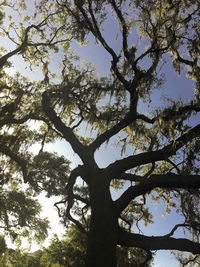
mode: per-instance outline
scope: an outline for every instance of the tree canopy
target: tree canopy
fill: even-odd
[[[1,251],[0,266],[3,267],[69,267],[79,267],[84,266],[84,261],[86,253],[87,242],[86,235],[82,233],[78,230],[76,226],[71,225],[63,237],[64,238],[60,239],[55,234],[47,248],[42,248],[36,251],[31,253],[24,249],[10,249],[6,247],[5,239],[1,236]],[[129,267],[131,266],[142,267],[148,266],[149,256],[146,252],[141,249],[117,246],[117,267]]]
[[[41,192],[45,192],[47,197],[56,196],[60,199],[55,205],[62,222],[67,227],[73,223],[87,236],[86,266],[116,266],[116,249],[118,245],[141,249],[148,255],[157,250],[172,250],[192,253],[188,262],[197,261],[200,253],[199,232],[200,228],[199,207],[200,177],[199,173],[200,145],[200,125],[198,119],[200,108],[200,68],[199,64],[200,46],[200,4],[198,0],[147,0],[143,1],[133,0],[76,0],[72,1],[56,0],[43,0],[30,3],[21,0],[17,3],[4,1],[0,4],[1,38],[9,43],[9,47],[1,46],[0,117],[0,161],[1,227],[15,239],[30,234],[30,229],[39,241],[47,235],[47,220],[39,218],[40,206],[36,199]],[[166,213],[173,209],[182,216],[184,222],[174,225],[170,232],[160,236],[145,235],[140,232],[139,222],[143,222],[145,226],[153,222],[153,217],[149,209],[149,199],[157,203],[162,199],[166,206]],[[108,71],[104,76],[100,75],[94,65],[88,62],[82,65],[80,57],[73,50],[74,40],[82,46],[101,46],[106,52],[110,61]],[[167,64],[173,67],[180,81],[185,75],[190,79],[190,99],[184,99],[184,91],[179,99],[176,93],[178,84],[173,84],[171,88],[165,88],[166,68]],[[74,169],[70,169],[70,161],[64,156],[46,150],[47,144],[54,144],[58,141],[69,143],[81,162]],[[109,147],[113,142],[116,146],[117,160],[111,158],[106,167],[101,168],[96,158],[97,151],[105,144]],[[173,96],[155,104],[156,94],[163,96],[169,91],[174,91]],[[176,237],[176,230],[182,228],[190,235]],[[41,145],[35,154],[31,148],[36,144]],[[40,69],[37,79],[33,79],[36,68]],[[113,189],[119,192],[115,200],[112,195]],[[16,55],[23,67],[16,66]],[[95,60],[97,64],[99,59],[97,54]]]

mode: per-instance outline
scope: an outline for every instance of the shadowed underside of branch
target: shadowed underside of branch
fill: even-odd
[[[118,243],[119,245],[128,246],[132,247],[131,246],[149,250],[177,250],[181,251],[190,252],[194,254],[199,254],[200,250],[200,244],[183,238],[177,238],[162,236],[156,236],[158,237],[151,236],[147,236],[138,234],[128,233],[121,229],[119,229],[118,238]]]
[[[142,181],[139,185],[131,186],[115,201],[116,209],[118,214],[120,214],[128,205],[132,200],[141,195],[144,195],[152,190],[157,188],[170,189],[174,190],[177,189],[200,189],[200,176],[198,175],[189,175],[185,176],[170,174],[171,173],[164,175],[152,175],[151,177],[147,179]]]

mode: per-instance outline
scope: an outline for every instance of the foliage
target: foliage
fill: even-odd
[[[22,249],[17,249],[15,250],[11,249],[7,249],[3,255],[1,257],[0,262],[0,266],[3,267],[40,267],[40,260],[42,253],[43,252],[39,250],[35,252],[31,253],[24,252]]]
[[[130,1],[126,0],[89,0],[85,1],[43,0],[31,5],[31,12],[26,2],[21,0],[16,3],[4,1],[0,6],[1,36],[10,43],[10,53],[2,46],[0,62],[1,73],[0,92],[0,151],[1,155],[0,182],[1,205],[0,209],[2,228],[13,237],[28,235],[31,228],[38,239],[44,238],[47,233],[47,222],[39,218],[40,207],[35,198],[43,191],[47,197],[56,196],[61,198],[55,205],[63,223],[67,228],[72,221],[84,233],[88,235],[86,258],[86,266],[116,266],[116,246],[132,247],[134,257],[138,258],[138,248],[146,251],[149,265],[151,251],[163,249],[186,251],[198,256],[200,250],[199,237],[199,190],[200,186],[199,163],[200,156],[199,151],[200,125],[197,119],[200,108],[200,74],[199,58],[200,52],[199,1],[163,0]],[[173,208],[182,215],[183,223],[175,225],[171,232],[163,236],[146,236],[140,233],[139,223],[143,222],[145,226],[153,222],[153,217],[149,210],[147,197],[155,202],[164,201],[166,208],[165,215]],[[194,81],[191,85],[191,99],[177,98],[174,83],[174,95],[158,106],[154,102],[159,88],[159,95],[163,95],[171,88],[164,89],[165,77],[159,71],[170,63],[181,80],[185,75]],[[108,53],[110,61],[110,72],[101,78],[95,67],[90,63],[80,64],[81,60],[72,49],[74,39],[81,45],[93,47],[98,44]],[[47,144],[54,145],[56,141],[68,142],[79,157],[81,163],[70,171],[69,162],[65,157],[45,150]],[[96,159],[96,151],[104,144],[116,143],[117,160],[111,159],[107,167],[100,168]],[[10,75],[13,64],[17,70],[14,58],[17,54],[21,58],[24,69],[19,71],[26,73],[26,78],[21,74]],[[59,260],[65,260],[65,256],[59,254],[58,245],[63,247],[63,242],[55,238],[49,250],[59,256]],[[79,247],[64,244],[65,249],[79,255],[82,261],[83,246]],[[189,233],[191,240],[184,238],[174,238],[175,231],[180,227]],[[114,201],[111,194],[112,186],[116,190],[123,190],[122,194]],[[110,36],[106,29],[112,24],[117,27]],[[38,66],[40,69],[38,80],[33,80],[33,74]],[[40,145],[40,149],[31,153],[32,145]],[[123,247],[120,253],[129,256]],[[43,256],[44,262],[49,256]],[[115,38],[118,44],[115,48]],[[26,72],[28,66],[30,71]]]
[[[84,266],[84,261],[86,253],[87,241],[86,236],[79,231],[74,225],[71,225],[68,230],[64,237],[60,240],[56,235],[52,238],[50,244],[47,248],[43,248],[42,250],[38,250],[32,253],[28,253],[22,250],[16,249],[18,250],[5,249],[3,256],[1,254],[1,261],[2,267],[13,267],[17,266],[22,267],[61,267],[79,267]],[[117,249],[117,257],[118,267],[138,266],[139,267],[144,266],[148,256],[144,250],[133,248],[124,248],[119,246]]]
[[[0,236],[0,255],[1,255],[5,252],[7,247],[6,248],[6,243],[4,237],[2,236]]]
[[[41,266],[52,266],[68,267],[66,266],[79,267],[84,266],[84,259],[85,259],[87,243],[86,236],[78,231],[78,229],[72,225],[71,225],[69,229],[63,239],[60,241],[56,235],[52,240],[48,248],[44,250],[42,255],[40,261]],[[139,249],[131,248],[127,248],[117,247],[117,267],[140,266],[145,266],[146,258],[148,258],[145,251]]]
[[[78,231],[77,231],[75,227],[72,226],[69,230],[66,236],[61,240],[59,240],[57,236],[54,237],[51,241],[51,242],[50,246],[46,249],[45,249],[40,261],[41,262],[41,266],[45,266],[44,267],[53,265],[62,267],[63,266],[72,266],[76,267],[80,266],[84,266],[84,260],[86,252],[86,236]]]

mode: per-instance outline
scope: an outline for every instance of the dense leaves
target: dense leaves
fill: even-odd
[[[46,248],[41,249],[36,251],[32,253],[28,253],[24,251],[19,249],[15,250],[8,249],[4,246],[4,253],[0,264],[5,264],[0,266],[5,267],[9,266],[10,267],[20,266],[25,267],[45,267],[49,266],[54,267],[79,267],[84,266],[84,259],[85,259],[87,243],[86,236],[78,231],[76,227],[71,226],[64,237],[60,239],[55,235],[51,240],[50,245]],[[118,266],[121,267],[131,266],[144,267],[149,259],[153,255],[149,255],[144,251],[140,249],[133,248],[117,247],[117,258]],[[2,244],[5,244],[5,240],[2,238]]]

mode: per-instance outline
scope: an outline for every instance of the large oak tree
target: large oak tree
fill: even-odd
[[[50,196],[63,196],[55,205],[64,224],[75,223],[88,237],[86,266],[116,266],[116,245],[139,248],[145,250],[148,256],[155,250],[172,250],[185,251],[198,256],[200,252],[199,233],[199,197],[200,179],[199,170],[200,126],[198,119],[200,108],[200,73],[199,58],[200,52],[199,1],[175,0],[170,1],[148,0],[143,1],[109,0],[105,1],[97,0],[76,1],[52,0],[37,1],[34,14],[24,16],[21,23],[10,23],[9,31],[2,26],[3,35],[14,43],[14,49],[9,52],[2,51],[0,65],[2,69],[1,82],[1,144],[0,151],[7,168],[12,170],[13,176],[8,178],[5,171],[1,180],[3,185],[10,182],[21,174],[24,182],[28,184],[31,190],[37,194],[44,191]],[[139,221],[143,221],[147,224],[152,222],[152,216],[147,207],[147,198],[152,198],[156,203],[160,198],[165,201],[168,210],[173,208],[181,213],[184,219],[183,223],[175,224],[171,231],[162,236],[147,236],[135,231]],[[159,88],[164,95],[170,89],[176,91],[176,87],[164,89],[164,78],[159,72],[166,63],[172,63],[177,74],[181,78],[184,73],[194,81],[190,88],[193,99],[186,101],[175,98],[157,107],[151,104],[155,96],[155,90]],[[99,77],[91,63],[81,67],[79,58],[68,50],[72,39],[76,40],[82,45],[95,41],[97,45],[101,45],[110,57],[110,71],[106,77]],[[41,66],[44,76],[44,80],[31,82],[19,76],[9,78],[4,69],[13,56],[20,54],[30,67]],[[45,143],[61,140],[70,144],[74,152],[79,156],[81,163],[69,173],[69,162],[65,158],[45,151]],[[123,154],[116,162],[111,159],[108,166],[100,169],[94,155],[103,144],[115,142]],[[112,22],[116,29],[117,47],[108,38],[107,26]],[[191,238],[175,238],[174,233],[180,227],[188,230]],[[42,143],[38,155],[32,155],[28,149],[35,142]],[[119,189],[123,187],[123,193],[114,201],[111,192],[112,187]],[[51,64],[51,57],[57,51],[60,65]],[[39,126],[32,130],[30,121],[37,121]],[[141,112],[142,100],[145,104]],[[21,0],[21,8],[25,8]],[[54,70],[60,68],[60,72]]]

